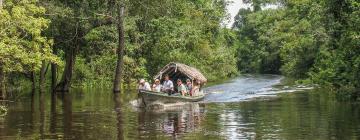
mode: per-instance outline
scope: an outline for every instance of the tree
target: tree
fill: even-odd
[[[5,83],[5,77],[7,73],[12,72],[33,72],[39,70],[43,61],[47,61],[55,63],[59,63],[58,58],[51,53],[51,49],[52,41],[42,35],[42,33],[48,26],[50,21],[44,18],[45,10],[43,7],[37,6],[37,1],[29,0],[16,1],[14,0],[7,0],[3,2],[3,6],[0,12],[0,32],[0,71],[1,69],[0,75],[1,91],[4,91]]]
[[[323,3],[324,5],[324,14],[326,18],[324,18],[325,27],[329,36],[329,41],[326,47],[321,48],[319,55],[315,61],[313,70],[309,73],[311,81],[324,85],[335,87],[335,89],[339,89],[340,93],[344,94],[345,97],[350,97],[355,99],[360,97],[360,83],[358,79],[360,78],[360,73],[359,69],[360,65],[360,52],[358,46],[360,45],[359,36],[360,29],[358,25],[360,24],[358,18],[360,15],[360,2],[354,0],[344,1],[334,0],[330,0]]]
[[[360,4],[355,0],[341,1],[343,0],[331,0],[327,1],[323,0],[316,1],[306,0],[289,0],[285,1],[278,1],[282,4],[279,8],[247,12],[244,10],[240,10],[233,28],[238,31],[238,37],[241,43],[238,50],[239,64],[239,70],[264,72],[262,68],[270,68],[270,70],[279,70],[282,74],[299,79],[306,79],[299,82],[314,83],[329,86],[354,98],[360,97],[358,93],[360,89],[359,79],[359,49],[355,46],[359,46],[359,22],[358,18],[360,14]],[[280,63],[271,63],[273,62],[282,62]]]
[[[121,79],[123,71],[123,59],[124,55],[125,43],[124,33],[125,31],[123,22],[124,16],[124,9],[125,7],[123,3],[121,3],[117,6],[118,8],[117,26],[119,41],[118,39],[117,57],[118,57],[117,60],[116,68],[114,81],[113,92],[120,92],[121,84]]]
[[[107,8],[113,6],[110,0],[105,2],[93,1],[84,1],[80,0],[70,1],[60,1],[42,1],[42,4],[47,8],[49,17],[53,22],[52,22],[48,31],[47,32],[47,36],[54,38],[54,53],[64,52],[65,64],[62,76],[59,82],[56,86],[56,91],[65,92],[69,91],[69,90],[73,76],[73,72],[77,55],[86,50],[86,44],[85,35],[89,32],[94,28],[105,25],[112,24],[112,19],[107,16],[98,16],[106,12]],[[54,86],[57,81],[56,76],[56,65],[52,65],[52,85]]]

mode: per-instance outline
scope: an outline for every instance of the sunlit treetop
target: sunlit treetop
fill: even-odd
[[[39,69],[43,60],[57,63],[59,62],[58,58],[51,53],[52,40],[49,39],[43,36],[42,33],[48,26],[50,22],[49,20],[42,17],[45,13],[45,9],[36,5],[37,1],[35,0],[23,0],[19,1],[13,0],[5,0],[0,11],[0,65],[1,63],[5,71],[9,72],[12,71],[18,71],[22,72]]]

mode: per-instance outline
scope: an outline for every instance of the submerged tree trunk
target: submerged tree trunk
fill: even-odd
[[[120,92],[121,88],[121,80],[123,68],[123,59],[125,46],[124,29],[123,21],[124,15],[124,6],[121,2],[118,8],[117,28],[118,32],[118,40],[117,57],[117,64],[115,74],[113,89],[114,93]]]
[[[123,114],[121,110],[121,104],[122,104],[120,99],[119,98],[119,93],[115,93],[113,98],[115,106],[114,109],[116,113],[117,127],[117,140],[124,140],[124,132],[123,125],[124,121],[123,118]]]
[[[5,82],[5,74],[3,69],[3,65],[1,63],[0,65],[0,100],[3,99],[7,98],[6,97]]]
[[[34,71],[31,71],[31,75],[32,89],[32,93],[34,93],[36,89],[36,75]]]
[[[42,61],[42,65],[40,71],[40,75],[39,86],[40,92],[44,92],[45,86],[45,81],[46,67],[46,62],[44,61]]]
[[[57,65],[55,63],[51,63],[51,90],[54,91],[55,91],[56,86],[57,82]],[[54,53],[52,54],[57,55],[57,49],[54,45],[53,52]]]
[[[61,92],[68,92],[70,88],[71,84],[70,81],[71,83],[72,74],[75,62],[76,53],[77,47],[73,48],[69,48],[66,57],[66,63],[64,69],[63,75],[61,80],[57,86],[56,87],[56,91]]]

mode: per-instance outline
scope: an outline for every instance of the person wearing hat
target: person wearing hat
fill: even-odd
[[[155,81],[152,87],[152,91],[159,92],[161,91],[161,87],[162,87],[160,83],[160,80],[159,79],[155,79]]]
[[[139,85],[138,89],[141,90],[146,90],[151,91],[151,88],[149,83],[144,80],[146,79],[142,79],[139,81]]]

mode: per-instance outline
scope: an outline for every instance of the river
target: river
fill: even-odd
[[[82,140],[97,139],[101,140],[110,139],[195,139],[203,140],[218,139],[321,139],[325,140],[336,139],[360,139],[360,104],[336,101],[334,96],[323,90],[310,89],[305,87],[275,86],[281,84],[282,76],[272,75],[245,75],[219,84],[211,85],[205,88],[208,93],[204,101],[197,103],[177,105],[168,105],[164,108],[153,110],[136,108],[131,104],[136,98],[136,90],[126,90],[117,97],[108,90],[96,89],[75,89],[69,94],[52,96],[48,93],[40,95],[36,92],[34,96],[29,93],[15,101],[5,103],[8,109],[7,115],[0,117],[0,139],[71,139]]]

